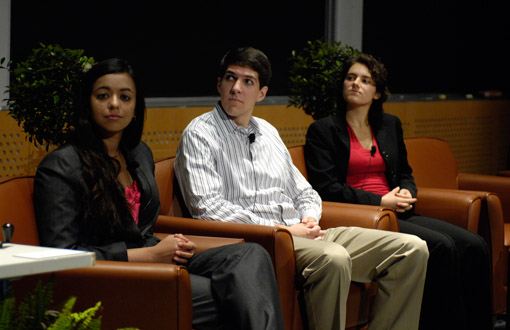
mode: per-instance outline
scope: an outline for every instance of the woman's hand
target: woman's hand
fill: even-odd
[[[175,251],[173,260],[178,263],[183,264],[187,263],[190,258],[194,255],[196,248],[196,244],[185,237],[184,235],[180,234],[175,234],[174,237],[178,240],[177,244],[179,248]]]
[[[406,212],[412,208],[412,204],[418,200],[412,197],[411,193],[406,189],[400,189],[400,187],[397,187],[382,197],[381,202],[381,206],[389,207],[400,213]]]
[[[169,235],[160,241],[157,245],[150,247],[130,249],[128,251],[128,260],[138,262],[149,262],[172,263],[176,263],[185,264],[194,255],[196,248],[196,244],[181,234],[175,234],[173,235]]]
[[[176,235],[169,235],[163,239],[156,245],[148,248],[150,253],[151,262],[174,263],[174,256],[178,248],[178,244],[179,240],[173,236]]]

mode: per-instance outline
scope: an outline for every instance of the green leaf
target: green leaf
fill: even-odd
[[[321,40],[314,41],[308,41],[303,49],[299,50],[293,50],[292,55],[289,59],[290,64],[289,77],[289,90],[290,92],[288,105],[295,106],[301,108],[315,119],[321,118],[327,116],[336,112],[336,102],[340,77],[343,64],[350,57],[360,53],[353,48],[340,42],[335,42],[329,44]]]
[[[77,97],[85,69],[84,62],[89,69],[95,63],[93,58],[84,56],[84,49],[66,49],[58,45],[45,45],[41,43],[39,48],[34,49],[28,57],[19,61],[11,61],[6,65],[12,76],[11,83],[6,90],[10,92],[6,103],[9,107],[9,114],[14,118],[27,134],[28,141],[33,141],[37,145],[45,145],[47,149],[52,145],[60,145],[66,142],[69,136],[67,128],[74,125],[73,103]],[[47,121],[58,124],[47,124]]]

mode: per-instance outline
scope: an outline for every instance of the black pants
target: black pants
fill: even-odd
[[[191,281],[193,305],[193,328],[198,330],[211,329],[251,329],[256,330],[283,329],[283,321],[279,297],[273,267],[269,255],[260,245],[251,243],[241,243],[210,249],[196,254],[187,265]]]
[[[400,231],[404,233],[413,234],[426,241],[430,254],[428,264],[420,321],[420,329],[464,329],[483,330],[492,328],[491,293],[491,276],[489,252],[484,240],[477,234],[442,220],[416,215],[411,215],[399,220]]]

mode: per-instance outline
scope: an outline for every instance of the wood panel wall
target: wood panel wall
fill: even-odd
[[[385,111],[397,115],[402,121],[405,137],[424,136],[438,137],[448,141],[457,160],[460,172],[491,174],[507,167],[507,159],[510,146],[510,100],[464,100],[460,101],[398,102],[390,102],[385,105]],[[171,108],[152,108],[148,109],[143,139],[152,149],[156,160],[175,155],[182,131],[191,120],[202,113],[210,111],[212,107],[173,107]],[[47,152],[44,148],[36,148],[26,140],[26,136],[6,111],[0,111],[0,177],[30,174],[34,174],[38,163]],[[304,144],[306,131],[313,119],[301,110],[283,105],[263,105],[256,108],[255,115],[265,119],[277,127],[284,142],[289,146]]]

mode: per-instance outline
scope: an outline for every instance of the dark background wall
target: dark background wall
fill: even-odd
[[[288,57],[293,49],[303,47],[307,40],[322,38],[324,30],[324,1],[311,1],[295,6],[295,2],[279,1],[177,1],[148,0],[131,2],[123,1],[50,1],[12,0],[12,39],[11,58],[15,60],[24,56],[41,42],[48,44],[57,43],[66,48],[78,48],[85,49],[86,54],[99,60],[116,56],[128,59],[135,67],[145,82],[147,96],[193,96],[216,95],[216,67],[227,50],[235,46],[252,46],[263,50],[272,61],[274,76],[271,87],[271,95],[286,95]]]
[[[223,54],[233,46],[252,46],[262,49],[273,63],[274,76],[269,95],[287,95],[288,59],[292,50],[304,47],[307,40],[321,39],[324,34],[325,1],[296,2],[292,1],[173,1],[149,0],[132,2],[120,1],[54,1],[12,0],[11,60],[20,60],[41,42],[47,44],[57,43],[66,48],[83,48],[86,54],[99,60],[114,56],[126,58],[134,65],[144,82],[147,97],[205,96],[215,95],[216,67]],[[507,1],[489,0],[472,6],[463,1],[446,0],[412,1],[394,0],[390,1],[364,0],[363,50],[379,57],[387,66],[390,73],[390,87],[393,93],[471,93],[483,90],[508,90],[509,69],[506,62],[508,54],[504,48],[510,37],[506,17]]]
[[[465,1],[457,0],[394,0],[388,1],[364,0],[363,51],[378,55],[387,66],[390,76],[390,86],[392,91],[408,93],[438,92],[451,93],[474,93],[485,90],[500,90],[509,91],[509,54],[507,50],[510,39],[510,26],[508,16],[510,0]]]

